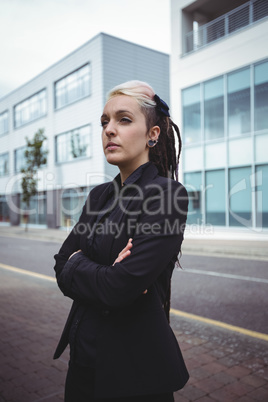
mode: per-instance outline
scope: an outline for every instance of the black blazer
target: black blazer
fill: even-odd
[[[99,313],[100,335],[98,339],[96,365],[96,397],[115,397],[172,392],[182,388],[189,378],[177,341],[170,327],[164,309],[169,297],[169,285],[176,258],[181,248],[188,204],[187,192],[181,184],[173,180],[159,176],[155,166],[150,162],[134,185],[126,185],[114,216],[114,222],[122,228],[119,236],[108,232],[102,238],[100,246],[103,251],[97,262],[93,260],[90,251],[90,245],[94,234],[92,229],[99,216],[98,212],[107,202],[115,183],[119,181],[119,175],[114,182],[105,183],[94,188],[90,193],[78,222],[55,256],[56,262],[55,268],[58,285],[64,294],[74,300],[72,307],[54,357],[58,358],[67,346],[70,328],[77,309],[81,304]],[[120,263],[113,264],[119,253],[126,245],[129,237],[133,237],[133,247],[130,255]],[[83,250],[68,260],[69,256],[79,249]],[[148,294],[142,294],[146,288]]]

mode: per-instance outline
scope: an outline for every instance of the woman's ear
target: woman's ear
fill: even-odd
[[[150,139],[154,141],[158,141],[158,138],[160,134],[160,127],[158,126],[153,126],[149,131],[148,135]]]

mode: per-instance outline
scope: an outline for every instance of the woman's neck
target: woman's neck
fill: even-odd
[[[131,166],[119,167],[120,171],[121,182],[122,186],[123,184],[132,173],[142,165],[150,161],[147,159],[138,164],[139,165]]]

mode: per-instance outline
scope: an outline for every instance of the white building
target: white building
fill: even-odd
[[[195,0],[171,0],[172,36],[171,75],[171,103],[174,120],[181,122],[183,137],[183,182],[187,187],[191,198],[189,208],[188,223],[200,225],[216,225],[223,228],[239,227],[261,232],[267,231],[268,225],[268,36],[268,0]]]
[[[44,128],[48,151],[47,164],[39,171],[38,196],[32,199],[29,219],[32,224],[41,224],[53,228],[72,225],[78,217],[87,194],[91,187],[113,178],[118,172],[116,167],[108,165],[102,152],[100,118],[105,102],[107,92],[114,86],[128,80],[138,79],[150,83],[162,98],[169,102],[169,56],[165,54],[101,33],[72,53],[52,66],[29,82],[0,99],[0,222],[18,225],[23,221],[23,206],[21,200],[21,169],[24,163],[25,137],[31,139],[40,128]]]

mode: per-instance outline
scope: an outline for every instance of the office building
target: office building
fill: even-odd
[[[96,185],[113,178],[118,172],[118,168],[107,164],[102,150],[100,118],[106,99],[107,92],[113,87],[125,81],[135,79],[145,81],[151,84],[160,96],[169,101],[169,55],[119,39],[106,34],[101,33],[88,42],[22,86],[0,99],[0,222],[7,224],[18,225],[24,222],[24,206],[21,199],[21,170],[25,163],[25,137],[31,139],[39,129],[43,129],[47,139],[44,145],[48,151],[46,165],[39,170],[38,195],[32,198],[29,213],[29,223],[37,225],[42,225],[52,228],[72,226],[78,218],[89,190]]]
[[[209,226],[263,232],[268,229],[268,45],[268,0],[244,0],[171,0],[172,41],[171,64],[171,103],[174,120],[181,122],[183,141],[182,179],[188,190],[190,197],[188,223],[192,225]]]

